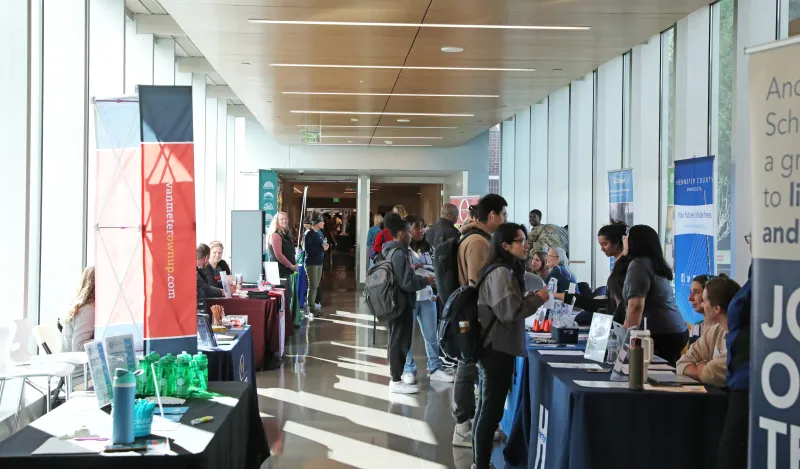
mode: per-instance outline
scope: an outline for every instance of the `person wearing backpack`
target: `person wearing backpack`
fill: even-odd
[[[482,272],[481,282],[478,288],[478,318],[483,334],[483,345],[477,362],[480,378],[480,389],[473,430],[473,469],[487,469],[491,467],[490,462],[495,432],[503,414],[506,397],[511,388],[516,356],[525,356],[526,346],[525,318],[534,314],[549,298],[549,292],[545,287],[534,293],[526,294],[524,279],[527,253],[527,234],[524,226],[512,223],[499,225],[491,237],[488,264]]]
[[[417,393],[419,389],[416,384],[409,384],[403,381],[402,377],[408,353],[411,347],[413,332],[414,311],[416,300],[416,293],[435,283],[435,278],[416,275],[410,261],[411,253],[409,246],[412,240],[411,227],[409,222],[396,213],[389,213],[384,220],[384,225],[391,233],[393,240],[384,244],[383,249],[384,260],[391,263],[396,293],[396,313],[388,319],[389,342],[388,349],[388,357],[391,377],[390,388],[390,393],[407,394]]]
[[[493,233],[498,227],[506,222],[508,203],[502,196],[495,194],[487,194],[481,198],[476,206],[476,219],[464,224],[461,229],[462,234],[457,247],[457,260],[458,282],[461,286],[476,285],[481,272],[489,261],[489,241]],[[478,379],[478,371],[475,361],[459,358],[453,393],[453,413],[457,423],[454,430],[453,446],[472,447],[472,420],[475,415],[475,383]]]
[[[418,323],[425,343],[425,349],[427,357],[427,370],[430,381],[436,381],[452,383],[455,377],[450,373],[446,372],[439,354],[437,331],[437,302],[433,289],[430,285],[416,293],[416,300],[413,314],[415,319]],[[433,275],[432,248],[423,236],[424,219],[410,214],[406,219],[411,226],[412,241],[410,251],[411,257],[410,261],[417,271],[424,269],[429,275]],[[413,355],[414,322],[412,322],[412,345],[408,353],[402,378],[406,384],[416,384],[417,367]]]

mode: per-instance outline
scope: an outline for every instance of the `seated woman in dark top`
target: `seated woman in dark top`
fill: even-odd
[[[220,241],[213,241],[208,246],[210,250],[210,254],[209,261],[204,268],[204,273],[208,281],[209,285],[219,288],[223,288],[221,281],[221,272],[225,272],[229,279],[231,275],[230,267],[222,257],[224,252],[224,247]]]
[[[651,227],[644,225],[637,225],[630,228],[627,240],[627,250],[630,260],[623,288],[623,300],[626,306],[626,314],[624,326],[628,329],[636,326],[643,330],[645,318],[654,343],[654,353],[674,366],[680,357],[682,350],[687,343],[689,334],[687,326],[677,306],[671,282],[674,274],[664,259],[660,240],[657,232]]]
[[[577,283],[575,276],[569,271],[568,267],[569,261],[563,248],[551,248],[548,253],[547,260],[547,266],[550,270],[548,276],[544,279],[546,284],[549,284],[550,280],[554,278],[558,280],[558,291],[563,292],[568,290],[570,286],[570,283]]]

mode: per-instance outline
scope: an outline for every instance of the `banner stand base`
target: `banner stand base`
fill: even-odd
[[[197,336],[189,336],[185,337],[180,337],[157,339],[144,339],[144,350],[146,355],[152,352],[156,352],[163,357],[168,353],[176,356],[184,352],[186,352],[193,355],[197,353]]]

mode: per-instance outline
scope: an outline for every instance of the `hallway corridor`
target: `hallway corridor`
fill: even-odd
[[[372,344],[373,320],[356,288],[352,256],[336,253],[333,270],[328,263],[323,278],[323,317],[306,322],[288,344],[283,368],[259,373],[257,379],[260,408],[273,455],[265,465],[276,469],[317,468],[375,468],[392,469],[429,468],[469,468],[472,461],[471,449],[455,448],[451,445],[454,423],[450,408],[452,383],[429,382],[425,369],[425,354],[422,338],[417,327],[414,344],[415,358],[419,367],[418,380],[421,392],[415,395],[389,395],[389,372],[385,349],[388,336],[385,325],[377,324],[377,345]]]

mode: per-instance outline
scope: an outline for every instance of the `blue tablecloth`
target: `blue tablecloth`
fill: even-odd
[[[207,348],[198,346],[198,349],[208,356],[209,381],[235,381],[250,382],[255,388],[255,370],[253,358],[253,349],[252,334],[249,325],[241,329],[229,329],[226,335],[237,335],[236,340],[229,344],[221,344],[216,348]]]
[[[507,468],[558,469],[644,468],[683,469],[690,468],[707,469],[716,467],[716,449],[727,405],[726,393],[709,387],[707,393],[632,392],[626,389],[605,389],[581,387],[574,380],[609,381],[610,374],[590,373],[584,370],[554,369],[547,362],[588,362],[580,356],[541,355],[536,346],[528,349],[527,357],[520,360],[522,366],[513,392],[517,399],[516,405],[507,404],[507,412],[514,416],[504,415],[503,423],[512,422],[510,429],[503,428],[508,437],[504,452]]]

